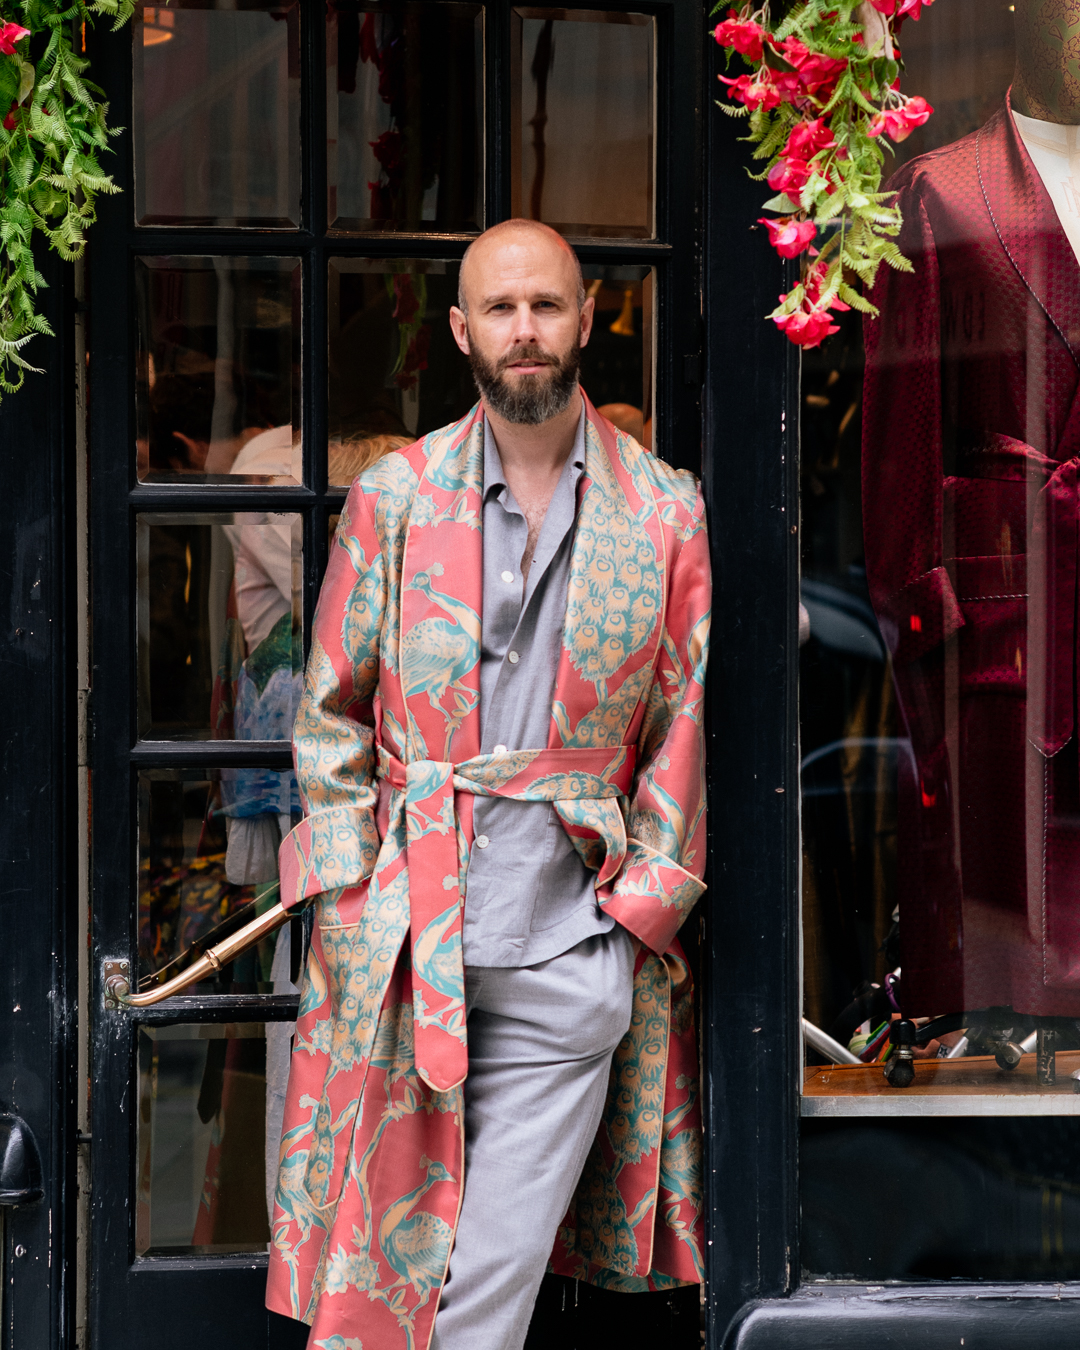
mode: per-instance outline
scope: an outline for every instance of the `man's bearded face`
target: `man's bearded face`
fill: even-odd
[[[490,409],[511,424],[538,425],[564,412],[577,392],[580,367],[580,339],[576,331],[569,348],[561,353],[550,352],[535,344],[519,344],[495,360],[491,360],[480,350],[474,334],[469,331],[470,365],[479,391]],[[543,371],[517,375],[510,367],[526,361],[546,366]]]

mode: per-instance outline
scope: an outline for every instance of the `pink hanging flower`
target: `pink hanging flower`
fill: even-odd
[[[923,5],[929,7],[934,0],[871,0],[872,7],[887,17],[895,17],[899,22],[908,17],[918,20],[921,16]]]
[[[14,23],[6,22],[0,25],[0,53],[11,56],[15,54],[15,44],[30,35],[30,30]]]
[[[831,58],[812,53],[802,41],[792,37],[784,41],[780,48],[785,59],[794,67],[797,78],[803,92],[810,97],[825,103],[833,92],[840,77],[848,67],[848,58]]]
[[[798,220],[793,217],[786,217],[780,219],[760,218],[758,223],[765,225],[769,233],[770,243],[782,257],[792,259],[804,253],[816,237],[817,228],[811,220]]]
[[[714,31],[714,38],[720,45],[732,48],[754,63],[760,62],[763,58],[763,44],[767,36],[766,31],[761,25],[751,20],[740,20],[736,9],[730,9],[728,19],[718,24]]]
[[[729,86],[729,98],[742,103],[753,112],[762,107],[768,110],[776,108],[783,101],[780,91],[768,76],[767,68],[763,67],[754,77],[746,74],[734,79],[718,75],[719,80]]]
[[[925,124],[934,110],[922,96],[913,96],[898,108],[884,109],[872,119],[867,129],[867,134],[873,138],[885,133],[896,143],[900,143],[907,139],[916,128]]]
[[[10,132],[14,130],[18,121],[19,106],[17,102],[13,101],[2,123],[4,129]]]
[[[839,325],[833,324],[830,312],[826,309],[815,308],[811,310],[800,309],[788,315],[777,316],[774,321],[787,338],[797,345],[808,348],[818,347],[823,340],[839,331]]]
[[[798,195],[809,180],[813,171],[811,164],[805,160],[795,157],[781,156],[769,171],[767,181],[774,191]]]
[[[783,152],[785,156],[809,159],[835,145],[835,139],[831,130],[821,118],[801,121],[792,128]]]

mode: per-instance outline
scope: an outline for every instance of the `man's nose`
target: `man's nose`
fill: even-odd
[[[523,302],[515,307],[514,318],[512,329],[512,339],[515,345],[538,342],[539,337],[538,330],[531,304]]]

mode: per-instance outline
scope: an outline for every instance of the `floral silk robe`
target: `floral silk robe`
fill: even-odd
[[[307,817],[281,845],[281,888],[286,906],[315,901],[317,916],[296,1029],[272,1231],[268,1307],[312,1324],[312,1350],[426,1350],[458,1220],[463,1163],[462,1087],[468,1061],[460,926],[475,794],[550,801],[596,878],[599,903],[641,940],[631,1027],[616,1052],[602,1125],[553,1253],[552,1269],[629,1292],[701,1280],[701,1174],[697,1060],[690,973],[675,934],[701,893],[705,844],[702,703],[710,604],[709,561],[701,498],[692,474],[669,468],[587,406],[586,468],[580,483],[568,599],[547,747],[500,755],[480,755],[483,418],[479,405],[465,419],[381,460],[354,482],[330,553],[294,736],[296,769]]]

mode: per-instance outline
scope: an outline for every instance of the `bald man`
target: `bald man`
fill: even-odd
[[[596,413],[578,385],[579,360],[594,319],[575,254],[556,232],[530,221],[509,221],[482,234],[465,253],[451,332],[470,363],[482,400],[463,421],[389,455],[353,484],[324,584],[295,736],[296,770],[308,818],[281,847],[284,903],[315,899],[319,914],[294,1050],[274,1227],[269,1306],[313,1322],[310,1347],[363,1345],[364,1350],[521,1350],[545,1267],[631,1290],[700,1279],[699,1136],[691,981],[674,935],[702,889],[704,826],[701,717],[710,578],[700,495],[692,475],[670,469]]]

